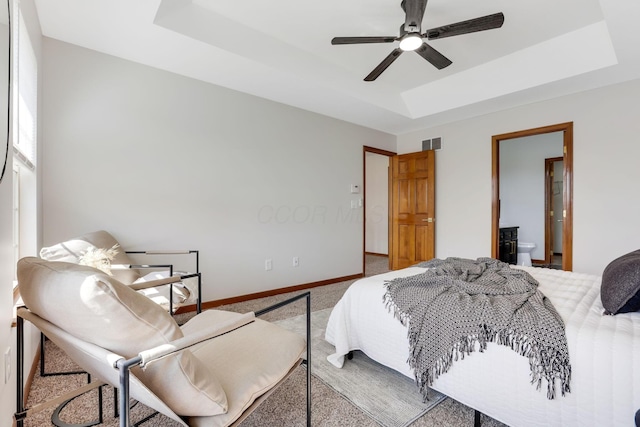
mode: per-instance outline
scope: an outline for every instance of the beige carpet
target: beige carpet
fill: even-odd
[[[335,348],[324,339],[327,324],[332,309],[328,308],[311,313],[311,358],[312,374],[318,378],[372,418],[383,427],[406,427],[442,401],[445,396],[431,389],[429,400],[424,402],[421,394],[417,392],[415,381],[372,360],[360,351],[354,351],[352,359],[346,361],[340,370],[327,361],[327,356],[335,352]],[[283,327],[302,335],[306,335],[306,314],[274,322]]]
[[[263,427],[268,426],[297,427],[305,425],[305,386],[306,370],[301,366],[296,372],[244,421],[243,426]],[[320,427],[371,427],[380,426],[373,419],[319,379],[312,377],[312,425]],[[444,427],[472,426],[475,411],[447,397],[444,401],[411,424],[412,427],[440,426]],[[84,375],[41,377],[36,374],[29,396],[28,407],[83,385],[86,380]],[[97,418],[97,392],[93,391],[69,404],[60,417],[67,422],[85,422]],[[349,281],[311,289],[312,312],[333,307],[353,281]],[[255,311],[300,293],[296,292],[225,306],[219,308],[239,312]],[[47,371],[76,369],[66,356],[51,343],[47,341]],[[303,300],[295,304],[265,315],[264,320],[277,321],[305,313],[305,304]],[[118,426],[118,420],[113,417],[113,406],[112,389],[104,387],[104,421],[100,426]],[[387,257],[366,256],[366,276],[372,275],[387,271]],[[28,427],[38,427],[51,425],[51,409],[28,417],[24,424]],[[143,426],[177,426],[174,422],[158,414]],[[139,420],[151,411],[138,403],[132,412],[133,421]],[[497,427],[503,425],[488,417],[482,416],[482,426]],[[183,322],[193,314],[178,315],[177,321]]]

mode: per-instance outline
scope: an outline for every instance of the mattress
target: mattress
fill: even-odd
[[[545,382],[539,390],[530,383],[530,370],[528,360],[507,347],[490,342],[485,352],[474,352],[455,362],[449,371],[436,379],[431,387],[458,401],[511,426],[634,426],[634,414],[640,407],[640,312],[606,316],[600,300],[600,277],[596,276],[550,269],[517,266],[530,273],[540,284],[539,289],[552,303],[564,321],[572,369],[571,392],[563,396],[559,393],[554,400],[547,399]],[[418,274],[426,270],[415,266],[358,280],[351,286],[333,309],[327,325],[325,338],[337,351],[327,359],[338,368],[342,366],[349,351],[360,350],[376,361],[413,379],[414,375],[408,365],[409,349],[407,330],[384,306],[385,282],[394,278]]]

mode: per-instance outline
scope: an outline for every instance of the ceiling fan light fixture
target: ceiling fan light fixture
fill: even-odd
[[[404,51],[414,51],[419,48],[422,44],[422,38],[419,34],[415,33],[410,33],[412,34],[408,34],[402,38],[399,44],[400,49]]]

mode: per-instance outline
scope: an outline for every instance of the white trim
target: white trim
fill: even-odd
[[[14,156],[14,160],[18,160],[25,166],[32,171],[36,170],[35,169],[35,166],[28,158],[18,147],[14,145],[13,148]]]

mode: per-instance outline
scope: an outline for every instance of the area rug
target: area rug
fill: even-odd
[[[360,351],[355,351],[353,359],[346,361],[342,369],[338,369],[327,361],[326,357],[336,349],[324,339],[325,331],[331,308],[311,313],[311,366],[312,374],[321,380],[373,419],[383,427],[403,427],[408,426],[442,401],[446,396],[433,390],[429,391],[429,400],[424,403],[415,382],[407,377],[372,360]],[[285,328],[305,335],[305,314],[275,322]]]

